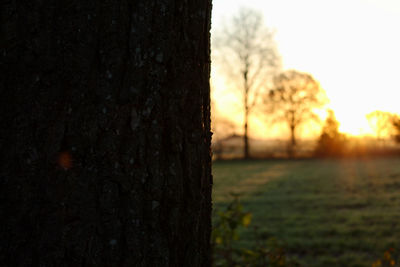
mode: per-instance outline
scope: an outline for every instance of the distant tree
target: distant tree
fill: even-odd
[[[398,115],[393,115],[392,118],[392,124],[394,131],[393,137],[396,142],[399,143],[400,143],[400,116]]]
[[[368,121],[371,128],[375,133],[378,142],[382,143],[383,141],[383,137],[386,136],[390,136],[394,126],[393,121],[394,116],[393,114],[389,112],[379,111],[378,110],[370,113],[366,115]]]
[[[288,127],[290,131],[290,139],[288,152],[290,156],[294,156],[294,150],[297,142],[296,131],[300,125],[302,125],[312,120],[317,120],[320,118],[314,113],[314,109],[322,107],[326,102],[326,97],[324,92],[317,81],[309,74],[300,72],[295,70],[288,70],[274,77],[273,82],[273,88],[266,97],[264,101],[268,115],[272,114],[272,122],[284,122]]]
[[[210,87],[210,34],[211,0],[137,1],[62,1],[4,1],[0,3],[1,16],[0,47],[0,148],[0,267],[44,266],[79,267],[174,266],[211,267],[211,220]]]
[[[241,93],[244,112],[244,158],[249,158],[249,144],[248,140],[249,124],[249,117],[258,100],[259,93],[262,88],[266,86],[266,81],[271,75],[280,65],[280,60],[273,37],[273,32],[264,26],[262,14],[255,10],[242,8],[237,15],[233,17],[229,26],[224,28],[222,32],[219,32],[213,43],[215,47],[213,54],[222,61],[223,68],[229,79],[233,84]]]
[[[345,149],[346,139],[345,135],[339,132],[339,123],[336,118],[332,110],[328,110],[328,115],[326,119],[319,139],[315,151],[316,156],[339,156],[343,154]]]

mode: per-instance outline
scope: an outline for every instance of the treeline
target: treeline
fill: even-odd
[[[370,113],[366,116],[371,128],[374,132],[376,137],[374,141],[374,146],[356,142],[344,134],[339,132],[339,124],[332,110],[328,110],[328,115],[322,128],[321,134],[316,145],[314,156],[332,156],[336,157],[345,156],[356,156],[379,155],[386,155],[399,154],[399,150],[386,145],[387,142],[391,139],[399,143],[400,141],[400,117],[399,115],[381,111],[375,111]]]
[[[328,115],[325,122],[321,122],[317,110],[323,110],[328,101],[326,94],[317,81],[311,74],[295,70],[282,70],[282,60],[274,40],[274,31],[263,24],[262,14],[255,10],[244,8],[216,33],[213,39],[213,67],[217,67],[218,71],[225,80],[226,87],[233,88],[240,101],[239,108],[243,114],[243,142],[243,158],[251,158],[249,137],[250,127],[250,116],[255,115],[264,118],[265,123],[270,126],[278,124],[286,127],[290,135],[287,146],[287,156],[296,157],[298,142],[299,129],[313,123],[322,124],[322,129],[314,152],[314,156],[338,156],[350,153],[349,144],[349,139],[339,131],[339,124],[332,110],[327,111]],[[398,116],[385,112],[376,111],[368,116],[379,143],[383,142],[385,136],[391,135],[395,140],[400,141],[400,120]],[[214,135],[213,140],[215,149],[222,149],[222,142],[234,132],[235,124],[232,120],[218,113],[213,101],[212,123]]]

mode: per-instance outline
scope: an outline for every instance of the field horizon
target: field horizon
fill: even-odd
[[[400,156],[400,146],[392,139],[383,139],[378,141],[375,137],[367,136],[361,137],[347,136],[341,157],[369,157],[392,156]],[[249,138],[250,152],[250,159],[284,159],[288,158],[288,149],[289,147],[288,140],[279,138],[260,139],[254,138]],[[222,139],[214,141],[212,145],[213,151],[213,158],[216,160],[239,160],[243,158],[243,150],[244,144],[242,135],[233,134]],[[295,158],[316,158],[315,152],[317,145],[319,139],[307,138],[302,138],[298,140],[295,150]]]

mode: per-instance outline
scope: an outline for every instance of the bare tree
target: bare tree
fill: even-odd
[[[260,91],[267,86],[267,81],[273,71],[275,71],[280,65],[280,60],[273,37],[274,35],[270,29],[264,26],[262,14],[255,10],[242,8],[237,15],[232,18],[231,23],[220,32],[214,40],[214,44],[216,49],[213,53],[223,64],[221,65],[225,73],[235,88],[239,90],[242,99],[244,114],[244,158],[249,158],[249,143],[248,141],[249,117],[253,109],[257,102]]]
[[[378,142],[382,144],[383,144],[384,139],[382,138],[385,136],[390,136],[393,131],[393,116],[394,115],[389,112],[381,111],[376,110],[366,115],[367,119],[371,128],[375,133]]]
[[[288,149],[289,156],[293,156],[296,143],[296,131],[299,126],[308,122],[312,119],[318,120],[318,116],[314,113],[314,109],[322,107],[326,102],[326,97],[324,92],[317,81],[309,74],[300,72],[295,70],[288,70],[274,77],[273,82],[273,88],[264,100],[266,107],[267,114],[272,114],[273,118],[272,122],[282,122],[286,123],[290,131],[290,141]]]

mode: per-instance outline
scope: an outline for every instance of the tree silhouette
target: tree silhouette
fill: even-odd
[[[271,75],[280,65],[280,59],[277,52],[276,46],[273,40],[273,32],[264,26],[262,14],[255,10],[242,8],[237,15],[233,17],[231,23],[223,31],[218,34],[213,43],[216,49],[213,50],[214,58],[218,58],[223,63],[222,67],[235,88],[241,92],[244,114],[244,157],[249,158],[249,144],[248,140],[249,124],[249,117],[258,100],[258,97],[261,89],[266,86],[268,79]]]
[[[400,116],[398,115],[393,115],[392,118],[392,124],[395,133],[393,135],[394,140],[398,143],[400,143]]]
[[[308,122],[312,119],[314,120],[318,120],[318,116],[314,113],[314,109],[322,107],[326,102],[325,94],[319,85],[310,74],[304,73],[294,70],[288,70],[274,77],[273,82],[273,88],[264,100],[266,107],[267,114],[273,117],[272,122],[284,122],[288,127],[290,131],[290,141],[288,149],[289,156],[294,156],[295,148],[297,140],[296,135],[296,131],[299,126]]]
[[[343,155],[345,147],[346,139],[345,135],[339,132],[339,123],[336,118],[332,110],[328,110],[328,116],[325,121],[323,128],[314,153],[318,156],[338,156]]]
[[[156,266],[185,266],[202,267],[211,265],[210,248],[211,217],[210,92],[209,88],[211,0],[137,1],[1,1],[1,31],[0,132],[0,266]]]

